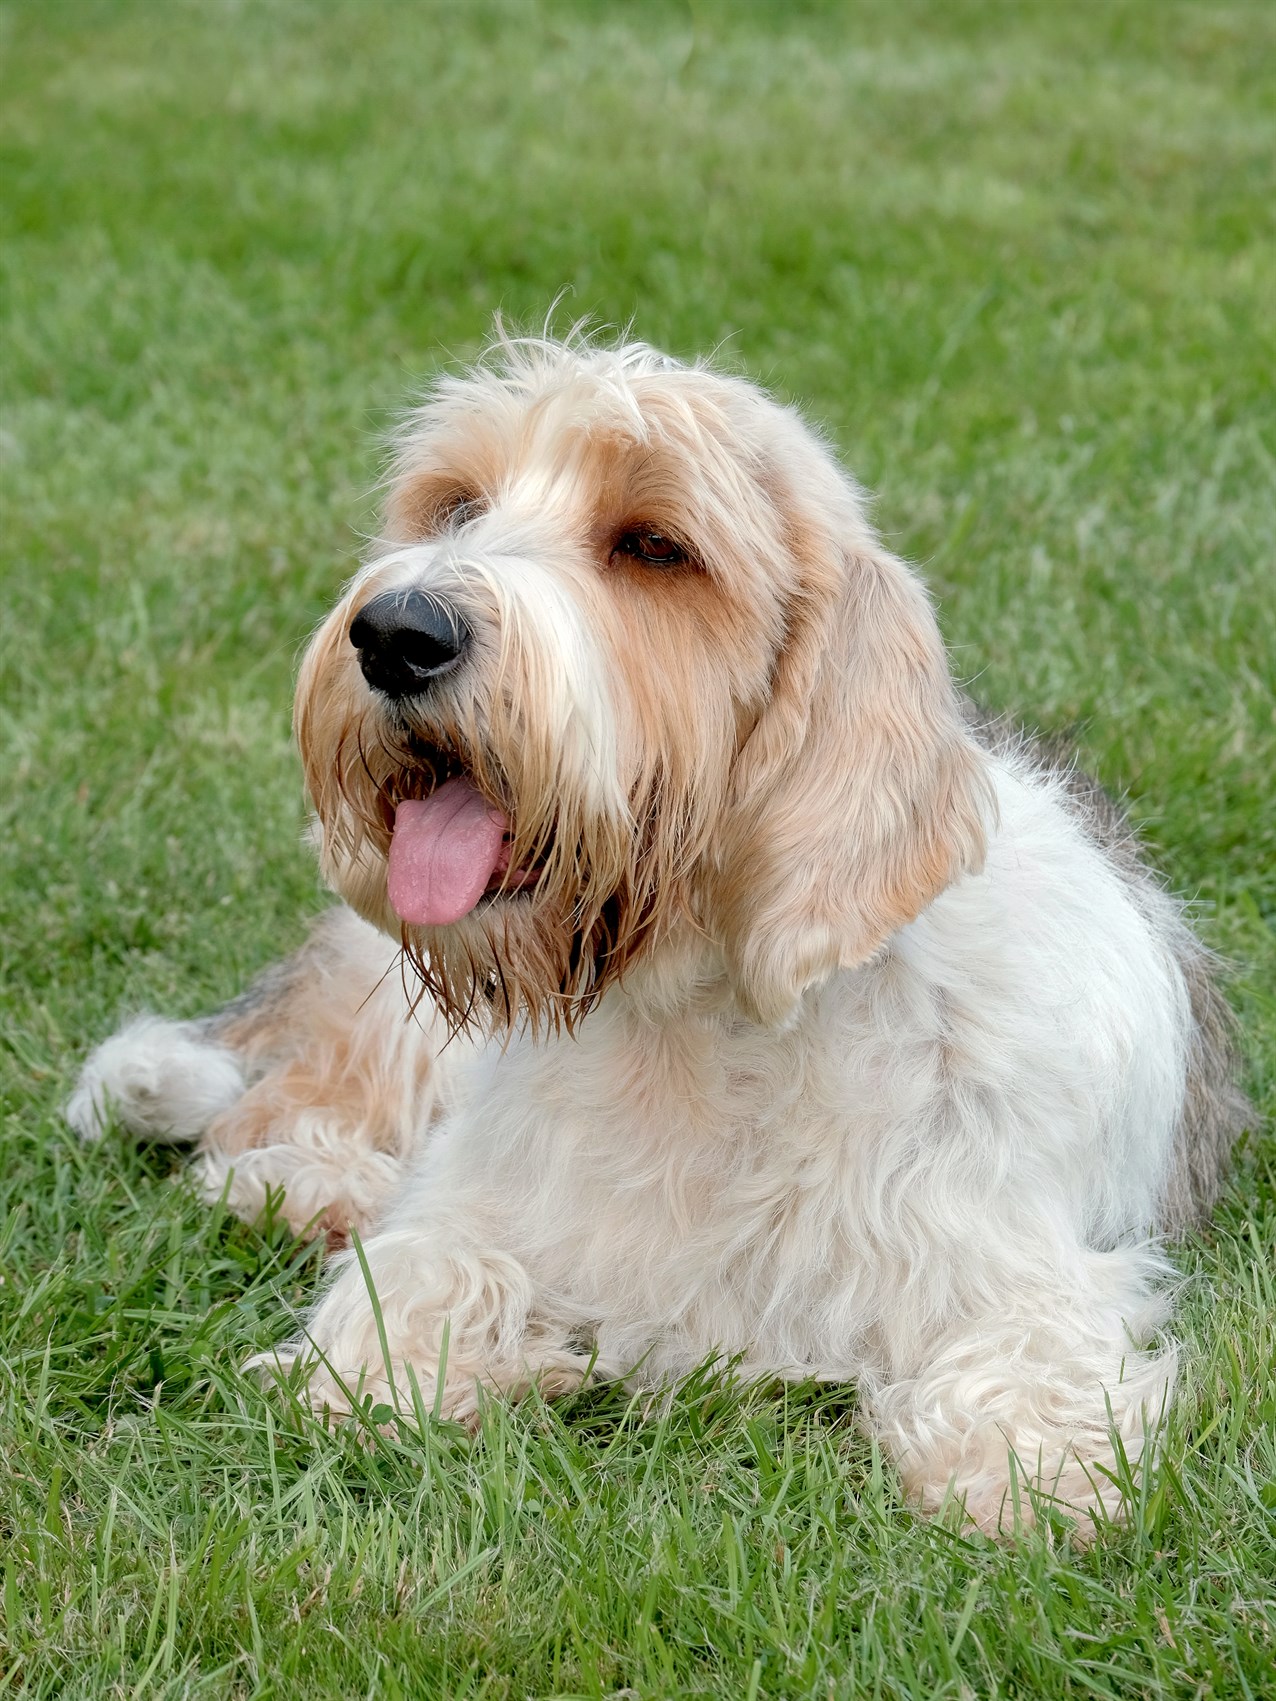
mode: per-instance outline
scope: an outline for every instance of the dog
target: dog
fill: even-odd
[[[251,1219],[277,1194],[297,1230],[361,1242],[338,1256],[301,1339],[280,1345],[271,1362],[303,1365],[316,1410],[424,1405],[472,1423],[487,1396],[562,1395],[592,1376],[660,1387],[719,1354],[749,1376],[856,1383],[862,1421],[894,1458],[911,1500],[995,1534],[1053,1504],[1088,1529],[1121,1516],[1123,1469],[1145,1455],[1174,1387],[1169,1267],[1159,1244],[1208,1210],[1245,1113],[1214,961],[1143,860],[1120,810],[1065,758],[974,709],[953,682],[928,593],[871,530],[861,493],[814,430],[745,379],[633,344],[499,335],[473,370],[441,379],[397,439],[381,538],[304,655],[294,715],[324,875],[341,899],[298,953],[222,1012],[198,1022],[139,1017],[91,1054],[67,1112],[86,1138],[114,1119],[140,1136],[198,1142],[198,1185]]]

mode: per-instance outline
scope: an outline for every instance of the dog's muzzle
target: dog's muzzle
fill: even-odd
[[[416,589],[390,591],[372,599],[360,612],[350,627],[350,641],[357,650],[360,667],[369,687],[397,700],[424,692],[435,679],[457,667],[470,641],[469,629],[458,613],[442,600]]]

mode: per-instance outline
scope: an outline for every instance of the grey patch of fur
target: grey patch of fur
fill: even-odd
[[[1163,1209],[1163,1229],[1170,1234],[1180,1234],[1206,1217],[1220,1191],[1233,1145],[1253,1116],[1253,1108],[1236,1082],[1235,1017],[1219,987],[1220,963],[1182,922],[1172,945],[1189,990],[1193,1027],[1183,1111],[1177,1132],[1175,1161]]]
[[[269,966],[251,980],[248,986],[215,1011],[201,1018],[198,1025],[207,1038],[216,1039],[228,1028],[251,1017],[261,1017],[285,1003],[300,974],[299,959],[308,949],[304,945],[298,952]]]
[[[1159,1230],[1176,1237],[1204,1220],[1219,1195],[1234,1142],[1252,1118],[1252,1107],[1237,1083],[1236,1019],[1221,990],[1224,965],[1198,938],[1189,923],[1186,906],[1167,892],[1158,873],[1149,863],[1122,804],[1077,764],[1075,752],[1065,739],[1038,737],[1008,719],[988,715],[969,702],[966,716],[976,738],[989,750],[1012,748],[1060,783],[1091,840],[1101,848],[1130,888],[1132,898],[1160,934],[1178,966],[1190,1000],[1191,1032],[1183,1108],[1176,1133],[1174,1162],[1161,1209]]]
[[[292,954],[264,968],[245,989],[195,1024],[202,1037],[213,1043],[226,1044],[239,1055],[249,1083],[257,1081],[271,1065],[298,1049],[299,1037],[290,1031],[288,1008],[302,983],[329,969],[335,956],[339,958],[345,914],[339,905],[321,913],[311,922],[308,937]],[[271,1033],[272,1027],[279,1030],[275,1042],[262,1038]]]

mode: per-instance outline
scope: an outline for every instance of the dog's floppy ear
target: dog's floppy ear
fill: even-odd
[[[861,523],[852,525],[850,541],[811,529],[795,534],[793,551],[799,570],[768,703],[737,757],[731,803],[720,842],[712,924],[726,954],[739,1003],[753,1019],[771,1026],[787,1022],[806,989],[864,961],[963,872],[980,868],[992,800],[985,759],[966,728],[930,602],[916,575],[874,543]]]

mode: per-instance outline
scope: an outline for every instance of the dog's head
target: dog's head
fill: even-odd
[[[425,984],[455,1023],[571,1022],[614,980],[684,923],[719,948],[742,1009],[762,1023],[788,1020],[806,988],[864,960],[982,854],[987,791],[981,756],[966,732],[929,602],[917,579],[874,540],[853,485],[801,419],[743,380],[671,361],[640,344],[613,349],[504,338],[468,377],[444,379],[401,436],[381,546],[313,639],[299,678],[296,724],[330,880],[357,910],[402,940]]]

